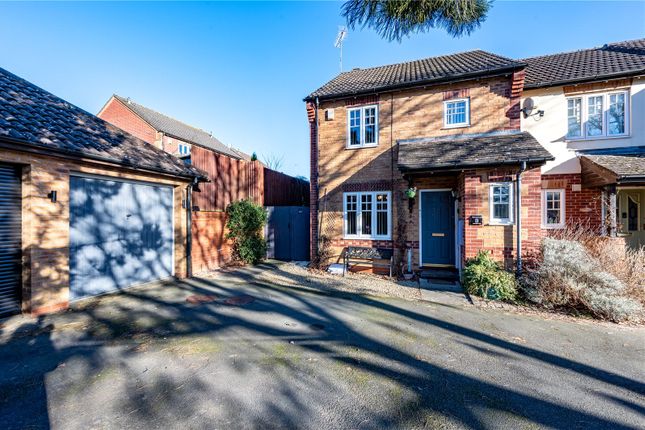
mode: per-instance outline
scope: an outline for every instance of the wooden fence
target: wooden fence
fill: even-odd
[[[194,192],[192,198],[193,209],[192,224],[192,261],[193,273],[202,273],[217,268],[229,261],[231,257],[231,242],[225,239],[225,209],[232,202],[244,199],[249,199],[264,206],[309,206],[309,182],[266,168],[258,161],[237,160],[194,145],[191,149],[191,163],[208,174],[211,182],[199,184],[199,191]]]

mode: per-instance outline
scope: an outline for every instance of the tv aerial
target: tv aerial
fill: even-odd
[[[340,72],[342,73],[343,70],[342,63],[343,42],[347,36],[348,32],[347,33],[347,28],[344,26],[339,26],[338,32],[336,38],[334,45],[335,48],[339,48],[340,50]]]

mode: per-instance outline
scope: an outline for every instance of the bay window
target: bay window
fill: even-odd
[[[628,135],[629,105],[629,93],[625,91],[610,92],[611,93],[572,97],[567,99],[567,139],[589,139],[607,137],[616,137]]]
[[[542,224],[543,228],[564,228],[565,224],[565,192],[561,189],[545,189],[542,193]]]
[[[378,145],[378,109],[377,105],[371,105],[347,109],[348,122],[347,143],[347,148],[356,148],[374,146]]]
[[[391,235],[391,192],[352,192],[343,194],[344,208],[344,221],[343,232],[345,238],[377,239],[390,239]]]
[[[513,223],[513,185],[509,182],[504,183],[490,184],[489,200],[490,214],[490,224],[509,224]]]

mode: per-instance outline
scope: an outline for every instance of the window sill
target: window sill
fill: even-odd
[[[565,137],[565,142],[569,143],[582,142],[590,142],[603,140],[624,139],[633,137],[629,134],[624,135],[603,136],[585,137],[573,138],[569,138]]]
[[[440,129],[445,130],[454,129],[467,128],[471,126],[470,123],[466,123],[464,124],[446,125],[445,125]]]
[[[378,142],[374,144],[357,145],[351,146],[346,144],[346,145],[345,149],[350,150],[355,150],[367,148],[373,148],[378,146]]]
[[[492,226],[513,226],[515,222],[511,221],[492,221],[487,224],[487,225]]]
[[[343,240],[360,240],[381,241],[387,241],[391,240],[391,236],[383,237],[367,236],[343,235]]]

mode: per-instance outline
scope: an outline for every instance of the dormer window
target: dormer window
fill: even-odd
[[[178,153],[183,156],[184,155],[189,155],[190,153],[190,146],[186,144],[179,144],[178,147]]]
[[[377,146],[378,142],[378,105],[370,105],[354,108],[347,109],[348,132],[347,130],[347,148],[356,148]]]
[[[470,125],[470,119],[469,98],[464,98],[460,99],[455,99],[444,102],[444,125],[446,128],[455,127],[465,127]]]

